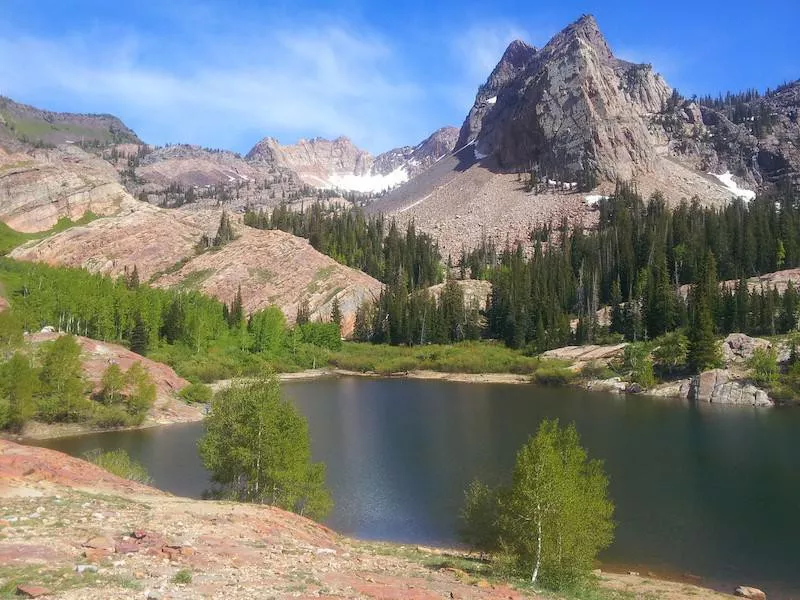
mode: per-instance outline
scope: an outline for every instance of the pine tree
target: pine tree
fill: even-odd
[[[138,313],[135,317],[133,331],[132,329],[130,340],[130,350],[144,357],[147,353],[149,348],[149,332],[141,315]]]
[[[240,284],[230,308],[228,311],[228,324],[230,328],[236,328],[240,327],[244,321],[244,314],[241,284]]]
[[[336,324],[337,326],[341,327],[342,319],[342,315],[339,302],[338,296],[334,296],[332,303],[331,312],[331,322]]]
[[[690,330],[688,354],[688,362],[693,371],[698,373],[721,366],[723,364],[721,352],[715,334],[711,311],[704,298],[698,298],[698,304],[695,308],[695,316],[693,324]]]

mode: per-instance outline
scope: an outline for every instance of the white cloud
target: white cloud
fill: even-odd
[[[391,47],[377,36],[336,25],[284,29],[244,39],[197,39],[183,50],[165,45],[159,65],[148,59],[148,53],[159,55],[159,41],[130,36],[110,44],[102,37],[44,39],[7,33],[0,38],[0,93],[13,97],[58,98],[62,109],[66,100],[75,102],[74,110],[99,110],[118,113],[148,141],[187,141],[211,145],[234,144],[245,135],[271,135],[282,138],[303,134],[332,137],[345,134],[373,151],[385,150],[406,138],[421,125],[414,122],[415,108],[423,103],[423,88],[403,75],[403,68]]]

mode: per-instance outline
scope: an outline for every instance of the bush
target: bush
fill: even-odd
[[[648,344],[642,343],[632,343],[625,347],[624,356],[624,367],[629,370],[629,377],[631,381],[638,384],[643,388],[651,388],[655,383],[655,377],[653,369],[653,362],[650,356],[650,348]]]
[[[172,583],[179,584],[190,584],[193,578],[191,570],[186,569],[181,569],[174,575],[172,579]]]
[[[777,354],[774,348],[764,349],[766,348],[756,348],[748,362],[748,365],[751,370],[751,376],[757,384],[768,387],[774,385],[778,379],[778,373]]]
[[[120,449],[104,452],[99,449],[94,449],[84,454],[84,459],[119,477],[146,484],[150,483],[151,479],[144,466],[140,463],[131,459],[125,450]]]
[[[598,361],[594,361],[585,365],[580,372],[581,378],[588,380],[605,380],[614,377],[614,372],[604,363]]]
[[[212,401],[213,393],[210,387],[201,383],[191,383],[179,392],[179,396],[188,403],[208,404]]]
[[[535,383],[543,385],[562,386],[570,383],[576,378],[577,374],[568,367],[557,365],[544,364],[535,370],[533,377]]]

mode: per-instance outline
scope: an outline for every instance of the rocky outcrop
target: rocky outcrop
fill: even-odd
[[[585,15],[556,36],[544,47],[538,51],[520,42],[513,43],[476,97],[476,101],[461,131],[459,145],[474,142],[477,156],[495,156],[501,168],[512,170],[537,166],[545,176],[564,181],[577,181],[586,172],[595,173],[607,181],[626,180],[656,168],[657,154],[649,128],[650,117],[661,110],[672,92],[661,77],[653,72],[650,65],[634,65],[614,58],[593,17]]]
[[[74,227],[40,241],[30,242],[14,250],[9,256],[16,259],[79,268],[115,277],[136,266],[142,281],[146,281],[156,274],[193,255],[197,244],[204,233],[214,234],[219,218],[219,212],[190,214],[182,211],[165,211],[137,201],[118,217],[97,220],[84,226]]]
[[[54,149],[39,149],[0,155],[0,219],[15,230],[26,232],[38,232],[50,229],[62,218],[79,219],[89,212],[99,215],[112,214],[134,201],[119,183],[117,173],[108,163],[74,145],[64,145]]]
[[[753,354],[756,349],[768,349],[773,346],[769,341],[759,338],[753,338],[742,333],[731,333],[723,340],[722,347],[723,357],[727,365],[728,364],[736,363],[743,364],[752,358]]]
[[[456,285],[460,288],[464,296],[464,302],[465,306],[470,307],[474,306],[481,310],[485,310],[487,306],[487,300],[492,291],[492,283],[486,280],[477,280],[467,279],[465,280],[455,280]],[[434,297],[438,299],[447,284],[443,283],[428,287],[427,291]]]
[[[301,139],[294,145],[281,145],[275,138],[267,137],[256,144],[247,155],[247,159],[255,163],[278,165],[291,169],[310,185],[317,187],[330,187],[330,176],[337,174],[343,175],[362,176],[368,174],[372,165],[372,156],[367,152],[358,148],[346,137],[341,137],[331,140],[317,137],[310,140]]]
[[[751,95],[749,100],[730,101],[727,106],[715,105],[700,105],[695,101],[684,101],[664,112],[657,121],[669,140],[669,153],[693,167],[706,172],[735,174],[742,183],[754,189],[777,183],[800,183],[800,146],[797,142],[800,131],[800,80],[782,86],[764,96]]]
[[[750,405],[760,407],[774,406],[774,402],[765,391],[758,388],[750,383],[733,378],[728,370],[717,369],[701,373],[693,378],[688,398],[695,401],[722,404]]]
[[[595,362],[602,362],[606,363],[611,360],[622,357],[627,343],[610,345],[596,345],[568,346],[547,351],[542,354],[542,357],[550,359],[567,360],[572,362],[585,364]]]
[[[459,130],[454,127],[442,127],[415,147],[408,146],[394,149],[379,155],[374,159],[371,172],[382,175],[387,175],[399,169],[404,169],[410,178],[415,177],[436,162],[453,151],[456,146]]]

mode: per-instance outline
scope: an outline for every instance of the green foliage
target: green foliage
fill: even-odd
[[[577,377],[577,373],[566,366],[559,364],[548,364],[546,363],[534,370],[533,377],[534,382],[542,385],[561,386],[569,384]]]
[[[103,403],[107,405],[116,404],[122,400],[126,381],[123,373],[118,364],[114,363],[108,366],[101,379],[101,385],[100,398]]]
[[[201,383],[191,383],[179,392],[179,396],[188,403],[209,404],[213,397],[213,392],[210,387]]]
[[[83,416],[90,405],[85,397],[86,386],[83,376],[81,362],[81,347],[72,335],[63,335],[43,346],[41,352],[41,365],[40,374],[41,394],[38,400],[37,417],[46,422],[66,421],[71,422],[77,421]]]
[[[7,310],[0,313],[0,351],[19,346],[23,340],[23,330],[22,321],[15,312]]]
[[[571,584],[587,576],[598,552],[609,545],[613,538],[613,505],[608,498],[608,481],[600,461],[590,460],[582,447],[574,425],[561,429],[557,421],[544,421],[537,432],[518,453],[511,486],[502,504],[500,520],[501,535],[507,551],[513,556],[519,571],[531,573],[531,580],[535,585],[539,578],[549,587],[559,587]]]
[[[688,356],[688,339],[681,331],[672,331],[658,338],[654,341],[655,349],[652,353],[656,363],[660,368],[672,373],[686,365]]]
[[[779,374],[776,349],[771,348],[756,348],[748,362],[748,366],[751,372],[751,376],[756,383],[763,386],[772,386],[777,383]]]
[[[540,581],[548,587],[561,589],[578,586],[586,581],[598,552],[608,546],[613,538],[613,505],[608,496],[608,480],[599,461],[589,459],[581,444],[574,425],[564,428],[559,427],[558,421],[544,420],[538,430],[518,452],[511,485],[491,489],[475,480],[467,490],[462,515],[465,525],[461,532],[465,541],[482,551],[496,551],[495,564],[499,570],[527,576],[534,585]]]
[[[220,495],[241,501],[266,503],[315,518],[323,518],[330,508],[332,502],[324,485],[324,465],[311,462],[309,438],[306,421],[292,404],[281,398],[279,382],[273,376],[265,379],[244,383],[238,383],[217,394],[212,403],[211,411],[205,422],[206,432],[199,445],[201,457],[211,473]]]
[[[405,234],[401,233],[393,220],[388,226],[383,216],[369,217],[359,210],[342,210],[327,207],[320,203],[316,203],[306,210],[294,211],[284,204],[274,208],[271,214],[249,211],[244,214],[244,225],[261,229],[279,229],[307,239],[315,249],[348,266],[359,269],[387,284],[401,283],[408,289],[417,289],[441,282],[440,264],[441,258],[438,246],[429,235],[417,232],[413,222],[408,225]]]
[[[626,346],[624,352],[624,366],[630,373],[629,377],[631,381],[638,384],[645,389],[652,387],[655,383],[655,378],[653,370],[653,362],[650,356],[650,344],[640,343],[631,343]]]
[[[410,347],[402,346],[377,345],[351,342],[344,342],[341,350],[331,356],[330,361],[332,365],[345,370],[388,374],[418,370],[429,370],[441,372],[466,373],[506,373],[531,374],[543,363],[539,359],[527,356],[518,351],[493,342],[465,342],[447,345],[431,345]]]
[[[172,583],[179,584],[189,584],[192,582],[193,576],[191,571],[187,569],[180,569],[172,578]]]
[[[7,362],[0,364],[0,429],[19,430],[25,422],[32,418],[36,413],[35,395],[38,391],[39,385],[37,374],[28,357],[17,351]]]
[[[307,322],[298,326],[301,341],[305,343],[310,344],[333,351],[337,351],[341,349],[342,345],[341,335],[339,326],[335,323]]]
[[[491,488],[476,478],[470,484],[465,492],[465,499],[461,514],[462,525],[459,532],[461,539],[472,549],[485,553],[493,552],[499,550],[500,534],[499,524],[500,520],[501,498],[500,499],[501,490]]]
[[[148,485],[152,481],[145,467],[140,463],[132,459],[124,449],[117,449],[104,452],[99,449],[94,449],[84,454],[84,459],[102,468],[119,477]]]

